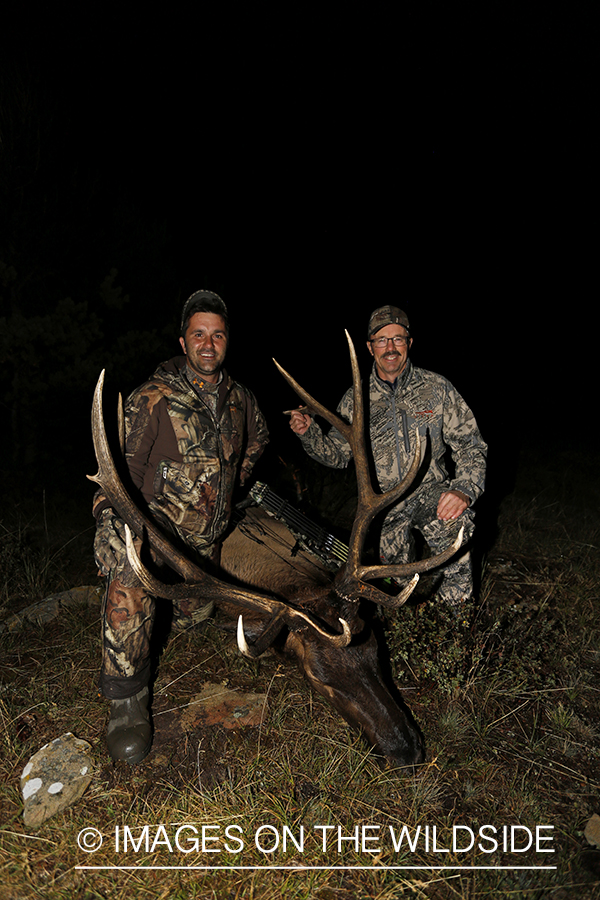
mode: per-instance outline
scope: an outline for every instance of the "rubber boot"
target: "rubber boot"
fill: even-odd
[[[148,707],[149,691],[147,686],[134,696],[124,699],[111,700],[110,715],[107,731],[107,743],[109,752],[112,759],[125,761],[131,765],[141,762],[149,752],[152,744],[152,732]]]

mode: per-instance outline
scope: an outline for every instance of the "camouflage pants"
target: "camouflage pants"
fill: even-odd
[[[134,695],[149,683],[151,667],[150,644],[156,609],[156,599],[146,592],[133,572],[125,555],[109,573],[103,613],[103,648],[100,684],[103,695],[110,699],[123,699]],[[173,602],[173,630],[179,631],[205,620],[211,614],[213,607],[212,601],[207,604],[197,597]],[[217,565],[221,546],[215,545],[206,549],[204,556]]]
[[[453,543],[461,527],[465,528],[463,547],[469,543],[474,531],[474,512],[469,508],[456,520],[447,523],[437,518],[436,510],[441,494],[449,490],[447,485],[434,485],[417,491],[403,503],[399,504],[390,511],[383,522],[380,541],[380,553],[383,562],[398,563],[413,561],[415,557],[414,530],[419,531],[434,555],[445,550]],[[471,557],[468,549],[459,551],[442,570],[442,580],[436,594],[440,599],[454,607],[472,600],[473,582]]]

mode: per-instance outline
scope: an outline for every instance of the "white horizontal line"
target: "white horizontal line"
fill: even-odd
[[[93,866],[77,865],[76,870],[214,870],[246,871],[253,870],[277,870],[296,871],[331,870],[342,871],[355,870],[376,871],[383,870],[387,871],[402,870],[433,870],[437,871],[446,870],[468,871],[477,870],[510,871],[522,870],[535,871],[543,871],[556,870],[558,866],[425,866],[380,866],[376,865],[337,866],[264,866],[256,865],[224,866],[194,865],[188,866],[148,865],[150,866],[116,865]]]

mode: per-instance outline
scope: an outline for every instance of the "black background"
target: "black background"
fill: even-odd
[[[291,439],[281,411],[295,402],[270,360],[274,356],[322,401],[334,406],[351,380],[343,329],[348,328],[368,371],[365,331],[370,310],[389,302],[406,309],[412,323],[414,362],[448,376],[473,409],[490,448],[490,484],[509,491],[521,449],[533,445],[551,454],[571,445],[592,457],[595,434],[595,280],[592,266],[591,29],[585,9],[523,10],[520,5],[443,7],[427,3],[389,14],[363,6],[331,13],[305,7],[276,11],[235,9],[117,13],[107,4],[33,14],[25,10],[2,30],[2,226],[0,258],[18,273],[18,288],[1,294],[6,322],[19,310],[37,316],[68,295],[97,313],[98,286],[112,268],[130,301],[121,311],[103,315],[103,340],[96,348],[99,366],[108,365],[108,386],[129,391],[149,375],[157,361],[175,353],[181,303],[199,287],[218,291],[229,306],[232,328],[228,369],[255,392],[268,419],[275,450],[285,452]],[[66,421],[58,396],[44,410],[43,470],[34,485],[58,479],[66,466],[69,484],[79,492],[93,464],[87,417],[96,374],[75,384]],[[112,352],[119,336],[154,328],[159,336],[146,357],[137,345],[111,382]],[[31,377],[49,375],[42,350]],[[15,398],[1,402],[8,423]],[[5,384],[14,360],[3,361]]]

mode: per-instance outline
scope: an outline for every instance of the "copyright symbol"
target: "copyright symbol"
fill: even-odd
[[[87,853],[92,853],[98,851],[102,845],[103,838],[101,833],[97,829],[90,827],[81,830],[77,837],[77,843],[80,849],[81,850]]]

